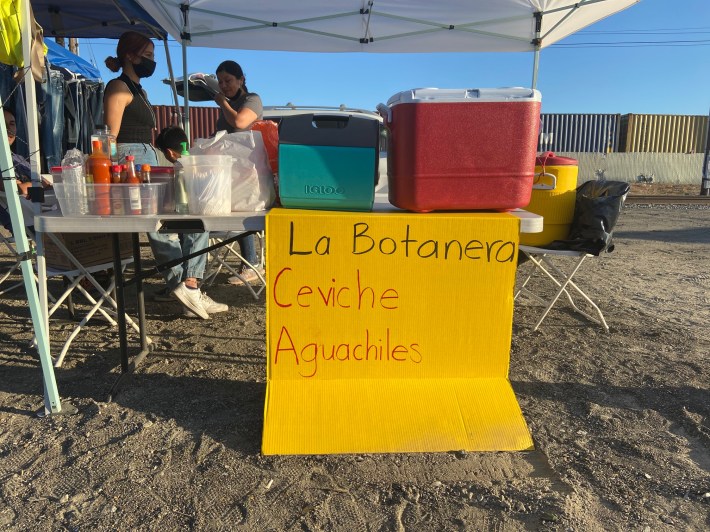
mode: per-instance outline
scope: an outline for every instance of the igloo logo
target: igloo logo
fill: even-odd
[[[337,187],[322,185],[305,185],[305,194],[310,195],[341,195],[345,192],[343,187]]]

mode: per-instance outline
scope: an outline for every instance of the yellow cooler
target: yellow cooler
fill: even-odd
[[[536,164],[533,188],[530,203],[524,209],[544,217],[544,230],[539,233],[524,233],[520,235],[520,244],[531,246],[544,246],[555,240],[562,240],[567,238],[574,215],[578,170],[578,161],[571,158],[557,156],[550,152],[546,152],[536,158]]]

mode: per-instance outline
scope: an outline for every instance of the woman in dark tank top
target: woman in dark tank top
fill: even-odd
[[[153,109],[145,92],[140,85],[140,80],[153,74],[156,64],[154,60],[154,45],[148,37],[136,32],[128,31],[120,37],[117,47],[117,57],[108,57],[105,62],[107,67],[114,72],[121,71],[121,75],[107,84],[104,94],[104,118],[111,131],[117,138],[117,146],[119,158],[134,154],[136,164],[146,164],[157,165],[157,155],[151,144],[156,122]]]
[[[123,71],[119,77],[109,82],[104,93],[104,115],[106,124],[117,138],[117,151],[120,161],[128,155],[134,155],[136,164],[158,165],[157,154],[151,143],[156,122],[152,106],[140,84],[140,79],[151,76],[155,71],[154,46],[148,37],[136,32],[128,31],[120,37],[117,47],[117,57],[106,58],[106,66],[114,72]],[[155,299],[175,299],[182,303],[185,317],[208,319],[210,314],[227,311],[229,306],[214,301],[198,288],[199,280],[203,278],[207,254],[202,254],[163,272],[167,288]],[[209,232],[176,234],[155,233],[148,233],[148,239],[157,263],[162,264],[205,249],[209,242]],[[182,136],[187,141],[183,131]]]

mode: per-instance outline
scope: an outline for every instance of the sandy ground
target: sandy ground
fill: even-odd
[[[208,322],[180,318],[177,303],[148,303],[149,331],[158,348],[124,384],[114,403],[103,402],[117,374],[118,342],[112,328],[98,323],[80,335],[57,378],[61,394],[79,413],[40,419],[33,413],[43,405],[39,362],[28,347],[32,332],[21,290],[0,298],[0,530],[382,530],[511,530],[643,530],[710,530],[710,331],[710,209],[628,206],[616,231],[617,251],[588,262],[579,278],[600,304],[611,326],[610,334],[572,313],[564,303],[554,310],[538,333],[530,330],[542,308],[523,301],[515,308],[510,377],[537,447],[528,452],[263,457],[260,452],[265,386],[265,307],[244,289],[223,284],[211,289],[214,298],[229,302],[232,309]],[[55,339],[67,336],[68,327],[55,320],[51,328]],[[150,294],[160,286],[157,277],[146,287]]]

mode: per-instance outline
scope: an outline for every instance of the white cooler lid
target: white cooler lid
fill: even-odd
[[[422,104],[429,103],[493,102],[524,101],[541,102],[541,93],[534,89],[519,87],[506,87],[504,88],[482,88],[460,89],[418,88],[400,92],[389,98],[387,104],[390,108],[397,104],[412,103]]]

